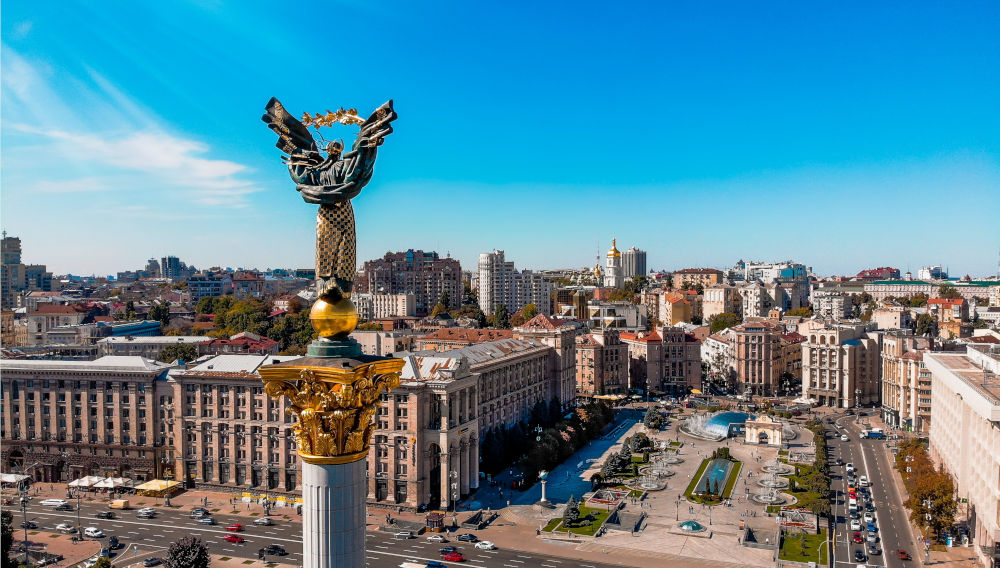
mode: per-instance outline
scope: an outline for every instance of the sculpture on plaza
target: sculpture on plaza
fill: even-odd
[[[359,118],[356,109],[344,109],[315,116],[305,113],[301,121],[292,116],[276,98],[271,98],[261,119],[280,137],[276,146],[288,155],[282,157],[298,190],[306,202],[320,205],[316,226],[316,273],[318,300],[311,314],[314,325],[322,338],[344,339],[357,324],[357,314],[350,300],[356,268],[356,233],[352,201],[371,180],[378,148],[393,130],[391,124],[397,117],[391,100],[380,106],[366,119]],[[322,152],[308,127],[314,127],[322,140],[319,128],[348,123],[361,127],[350,151],[344,152],[344,143],[338,140],[329,141]]]

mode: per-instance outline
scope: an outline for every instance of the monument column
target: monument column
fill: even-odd
[[[359,460],[351,463],[335,465],[321,465],[303,462],[303,566],[318,567],[364,566],[365,562],[365,489],[365,460]],[[355,546],[359,541],[363,546]]]

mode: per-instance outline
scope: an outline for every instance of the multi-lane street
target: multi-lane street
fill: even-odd
[[[129,566],[150,557],[164,557],[170,543],[184,536],[197,536],[205,542],[210,552],[228,556],[256,559],[261,548],[271,544],[279,545],[289,553],[285,556],[267,556],[268,560],[299,566],[302,560],[301,524],[277,519],[272,526],[253,526],[253,518],[215,513],[216,525],[202,525],[189,517],[190,511],[186,509],[169,510],[157,509],[156,517],[150,520],[138,519],[136,510],[114,511],[115,519],[95,519],[96,512],[108,510],[106,503],[92,503],[82,502],[79,513],[82,527],[98,527],[108,536],[117,536],[124,547],[118,551],[113,563],[118,566]],[[367,537],[367,565],[373,568],[395,568],[404,563],[423,565],[432,560],[451,566],[465,565],[486,568],[564,568],[579,566],[583,568],[612,568],[607,564],[551,557],[511,550],[479,550],[471,543],[453,541],[446,543],[428,542],[425,537],[397,540],[390,533],[368,532]],[[77,523],[77,511],[57,511],[33,501],[28,507],[27,518],[39,525],[37,530],[55,532],[56,524],[65,523],[75,527]],[[246,528],[237,534],[246,539],[244,544],[225,542],[226,525],[240,522]],[[439,550],[446,546],[454,546],[466,557],[463,563],[442,561]],[[14,527],[20,527],[22,516],[17,514]]]
[[[859,565],[894,567],[916,565],[917,560],[905,561],[899,558],[897,551],[902,549],[912,556],[917,556],[918,551],[911,537],[907,522],[907,514],[893,480],[892,464],[885,447],[885,441],[862,439],[860,435],[863,426],[859,425],[855,416],[845,416],[836,420],[837,427],[830,426],[828,440],[831,451],[834,500],[832,509],[836,523],[836,539],[834,553],[835,566]],[[869,481],[869,499],[859,492],[860,525],[864,529],[866,524],[863,517],[867,503],[871,500],[875,509],[872,513],[875,518],[880,554],[869,554],[869,545],[851,542],[854,532],[850,527],[851,520],[848,508],[848,464],[852,464],[858,480],[864,475]],[[864,560],[860,561],[855,557],[859,549],[864,555]],[[849,441],[841,441],[841,435],[846,435]],[[860,533],[864,539],[867,531],[861,530]],[[842,465],[835,465],[838,458],[842,461]]]

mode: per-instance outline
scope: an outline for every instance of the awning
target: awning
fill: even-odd
[[[17,474],[5,473],[0,473],[0,483],[12,483],[16,484],[24,481],[30,479],[30,476]]]
[[[116,488],[128,486],[132,480],[127,478],[116,477],[109,477],[98,482],[93,485],[94,488]]]
[[[171,480],[164,480],[156,479],[144,483],[135,487],[135,491],[152,492],[160,492],[170,490],[180,486],[180,482]]]
[[[692,389],[691,392],[691,394],[704,394],[698,389]]]
[[[69,487],[73,487],[86,488],[94,487],[96,483],[104,480],[104,478],[100,476],[86,476],[73,481],[72,481],[67,484]]]

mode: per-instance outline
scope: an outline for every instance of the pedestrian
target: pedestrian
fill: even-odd
[[[250,503],[247,503],[247,511],[250,511],[251,507]]]

